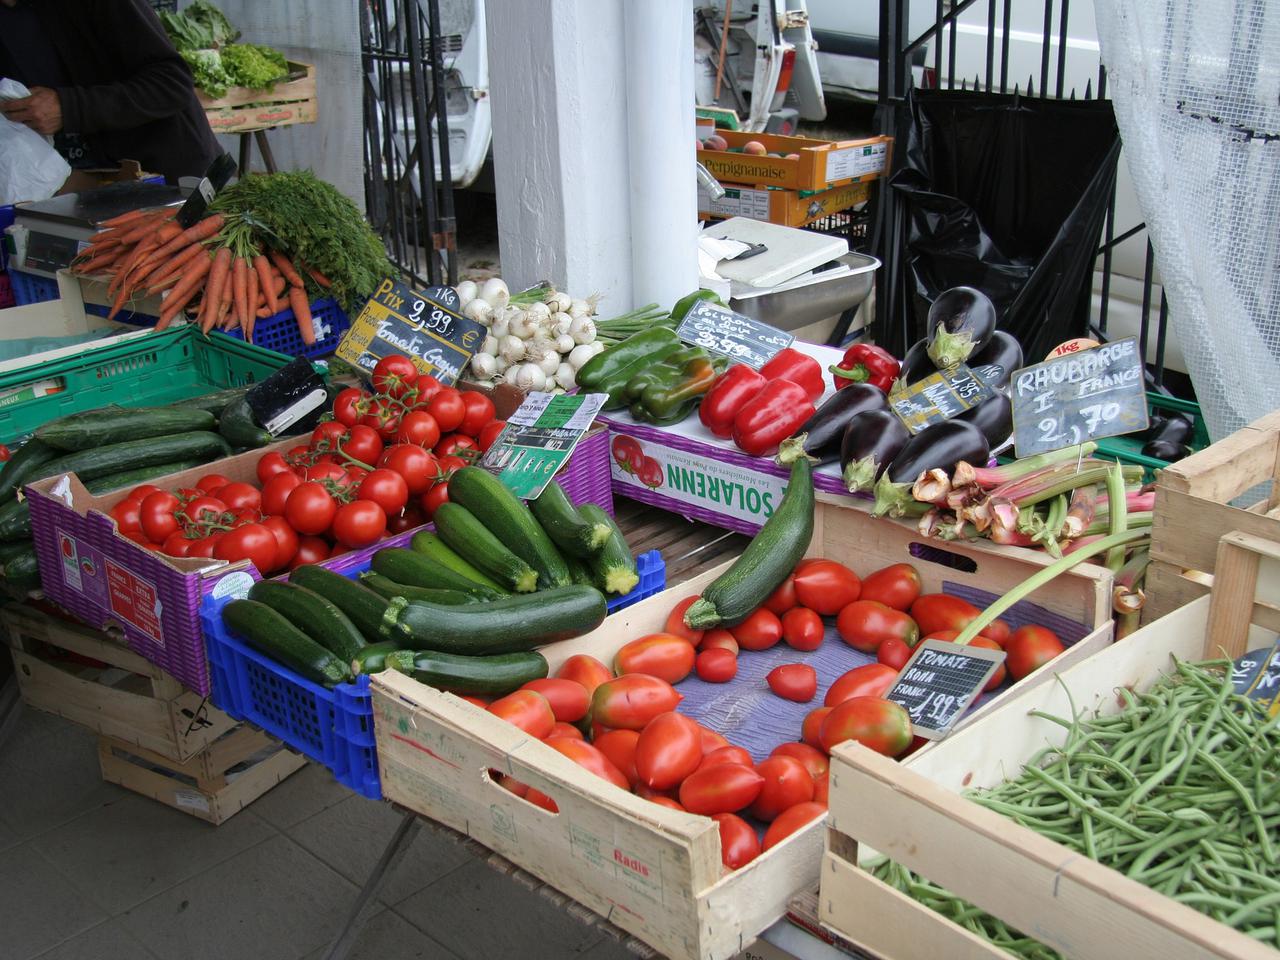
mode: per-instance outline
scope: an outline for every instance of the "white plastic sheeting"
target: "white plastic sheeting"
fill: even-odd
[[[1095,15],[1110,89],[1130,171],[1167,293],[1171,327],[1181,342],[1211,436],[1217,439],[1280,406],[1280,4],[1259,0],[1198,0],[1192,3],[1163,0],[1095,0]]]

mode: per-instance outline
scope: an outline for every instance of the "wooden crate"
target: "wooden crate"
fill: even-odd
[[[865,202],[870,198],[870,184],[862,181],[814,192],[722,184],[726,192],[721,199],[711,200],[709,194],[700,186],[698,192],[699,219],[706,220],[741,216],[787,226],[800,227]]]
[[[287,749],[278,741],[246,725],[241,725],[210,744],[200,753],[181,763],[126,742],[109,737],[100,737],[97,744],[102,778],[218,826],[306,764],[306,758]]]
[[[1142,615],[1146,624],[1210,591],[1218,541],[1228,531],[1239,530],[1280,542],[1280,412],[1274,412],[1199,452],[1162,470],[1158,475],[1152,526],[1151,562],[1144,585],[1148,596]],[[1232,506],[1230,501],[1262,484],[1269,484],[1265,497],[1246,510]]]
[[[1193,660],[1271,644],[1280,618],[1280,545],[1234,532],[1223,539],[1215,596],[1200,598],[1085,661],[1053,674],[1062,680],[1025,690],[935,747],[899,765],[850,742],[835,749],[831,764],[829,835],[821,879],[820,914],[823,923],[874,956],[891,960],[945,957],[956,960],[1008,958],[1004,952],[878,880],[862,867],[877,850],[1064,954],[1079,960],[1166,960],[1189,957],[1277,960],[1279,952],[958,795],[961,790],[999,784],[1046,744],[1062,743],[1067,734],[1060,725],[1028,714],[1034,710],[1065,718],[1074,710],[1118,711],[1117,687],[1146,690],[1170,667],[1171,657]],[[1261,589],[1252,584],[1261,569]]]
[[[270,91],[253,90],[234,86],[221,98],[215,100],[197,91],[200,102],[215,133],[245,133],[281,126],[315,122],[318,117],[318,108],[315,66],[288,60],[289,78],[279,83]]]
[[[6,642],[10,647],[21,694],[30,706],[54,714],[175,761],[186,761],[237,725],[235,721],[199,695],[183,687],[176,679],[105,633],[82,624],[56,618],[24,604],[9,604],[0,610]]]
[[[384,797],[470,836],[675,960],[723,960],[734,955],[786,912],[788,900],[817,881],[824,830],[818,822],[800,831],[740,870],[726,875],[721,865],[718,829],[712,820],[659,807],[599,779],[519,729],[455,697],[389,671],[372,677],[375,730]],[[977,545],[962,545],[956,552],[981,557],[976,572],[966,573],[912,558],[909,547],[917,538],[908,527],[833,504],[819,502],[810,554],[833,557],[864,571],[902,560],[913,560],[921,570],[926,589],[935,590],[946,580],[974,582],[998,591],[1021,581],[1038,567]],[[671,608],[680,599],[701,590],[729,566],[730,560],[614,615],[593,633],[542,648],[553,672],[571,655],[587,652],[609,662],[623,642],[661,629]],[[1063,577],[1034,597],[1035,601],[1084,623],[1103,625],[1062,656],[1075,660],[1109,641],[1110,573],[1092,568]],[[488,772],[503,771],[553,797],[561,812],[552,815],[500,788]]]
[[[828,141],[813,138],[737,131],[717,130],[731,148],[740,147],[749,141],[760,142],[771,153],[783,154],[779,157],[704,149],[697,151],[697,158],[720,183],[778,187],[796,190],[820,191],[836,186],[884,177],[891,168],[893,137],[881,136],[858,140]]]

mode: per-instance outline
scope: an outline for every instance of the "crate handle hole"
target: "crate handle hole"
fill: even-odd
[[[943,549],[933,545],[916,542],[911,542],[909,546],[909,553],[913,558],[927,562],[934,563],[966,573],[972,574],[977,572],[978,566],[976,562],[969,557]]]
[[[530,807],[550,816],[559,816],[559,807],[553,799],[540,791],[518,781],[512,776],[494,768],[490,768],[482,772],[482,777],[491,787],[509,794]],[[529,794],[534,794],[534,800],[529,799]]]

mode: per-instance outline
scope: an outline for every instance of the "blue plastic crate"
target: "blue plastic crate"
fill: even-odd
[[[625,608],[662,591],[665,587],[665,563],[659,551],[653,550],[637,556],[637,571],[641,579],[629,594],[607,598],[607,608],[609,613]]]
[[[309,346],[304,343],[299,332],[293,311],[287,308],[270,317],[258,320],[255,325],[253,344],[296,357],[316,358],[334,354],[343,335],[350,327],[350,319],[336,301],[328,298],[311,303],[313,325],[317,334],[315,343]],[[237,329],[228,335],[243,339],[242,333]]]
[[[8,240],[5,230],[14,223],[16,216],[15,205],[0,205],[0,271],[7,269],[9,255]]]
[[[8,271],[15,303],[20,306],[59,299],[58,281],[14,269]]]

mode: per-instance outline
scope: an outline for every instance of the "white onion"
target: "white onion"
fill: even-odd
[[[502,338],[499,344],[499,354],[510,363],[514,363],[524,358],[526,354],[526,348],[525,341],[516,336],[509,335]]]
[[[576,370],[569,362],[559,364],[555,372],[554,378],[557,385],[566,390],[573,390],[576,386]]]
[[[561,292],[553,291],[544,296],[544,303],[550,308],[562,312],[567,312],[573,301],[570,296]]]
[[[493,308],[500,310],[506,307],[509,302],[510,294],[506,283],[498,277],[486,279],[478,292],[478,297],[489,303]]]
[[[481,353],[496,357],[499,353],[500,343],[499,339],[495,336],[491,334],[486,336],[482,344],[480,352]]]
[[[513,383],[518,388],[527,392],[542,391],[547,385],[547,377],[538,365],[530,363],[525,363],[516,368],[516,375]]]
[[[580,369],[586,363],[595,355],[593,348],[595,344],[587,344],[574,347],[568,354],[567,359],[568,364],[576,371]]]
[[[529,311],[522,310],[508,315],[509,319],[510,334],[523,340],[533,337],[538,329]]]
[[[517,377],[524,364],[515,363],[510,365],[505,371],[503,375],[503,381],[515,387]]]
[[[568,334],[573,318],[572,316],[566,313],[557,312],[550,315],[547,326],[551,333],[556,336]]]
[[[503,375],[513,366],[518,364],[514,364],[499,355],[496,359],[496,373],[499,375]]]
[[[577,344],[587,344],[596,340],[596,328],[594,322],[588,317],[578,317],[573,320],[569,330],[569,334]]]
[[[531,320],[536,323],[541,323],[547,320],[550,316],[552,312],[547,303],[536,302],[526,306],[526,311]]]
[[[467,303],[462,311],[464,316],[488,327],[494,316],[494,307],[482,298],[476,298]]]
[[[460,307],[464,307],[477,297],[477,286],[474,281],[464,280],[459,283],[454,289],[457,294],[460,302]]]
[[[594,311],[593,305],[586,300],[574,299],[566,311],[571,317],[576,318],[580,316],[591,316]]]
[[[548,378],[553,377],[561,364],[561,359],[558,353],[554,351],[549,351],[543,359],[537,362],[538,366]]]
[[[479,380],[484,381],[493,379],[497,374],[497,360],[495,356],[487,352],[473,355],[470,364],[472,374]]]
[[[555,349],[562,354],[569,354],[575,347],[575,342],[566,332],[557,336],[555,343]]]
[[[491,334],[500,339],[510,334],[509,320],[505,312],[495,313],[490,329]]]
[[[598,340],[588,345],[592,348],[592,357],[604,352],[607,348],[603,342]]]

